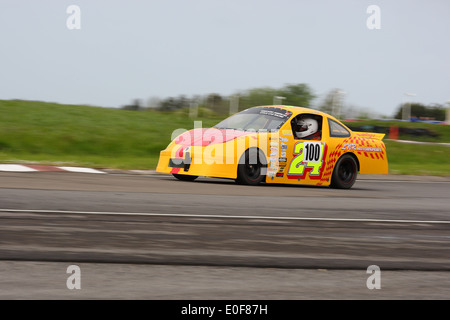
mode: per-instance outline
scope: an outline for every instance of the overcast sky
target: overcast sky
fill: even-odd
[[[136,99],[215,93],[229,95],[238,91],[258,87],[280,87],[289,83],[307,83],[318,97],[317,104],[333,87],[345,91],[344,104],[371,109],[389,117],[405,99],[428,104],[436,103],[443,104],[450,99],[450,0],[398,0],[394,1],[362,0],[132,0],[125,1],[103,0],[0,0],[0,99],[23,99],[75,104],[85,104],[109,107],[120,107]],[[68,29],[67,20],[74,22],[66,10],[71,4],[80,7],[80,29]],[[371,4],[380,8],[380,20],[366,10]],[[367,20],[373,24],[380,21],[379,29],[368,29]],[[405,93],[415,93],[415,97],[407,98]]]

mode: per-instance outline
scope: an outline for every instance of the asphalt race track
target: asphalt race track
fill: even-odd
[[[446,178],[401,176],[361,176],[351,190],[336,190],[325,187],[266,185],[254,187],[237,185],[231,180],[200,178],[193,182],[183,182],[166,175],[92,174],[79,173],[49,172],[19,173],[0,172],[0,298],[7,299],[256,299],[450,299],[450,215],[449,211],[450,180]],[[69,290],[66,286],[68,265],[77,265],[81,268],[82,290]],[[369,290],[366,282],[371,275],[367,268],[374,265],[380,268],[381,288]]]

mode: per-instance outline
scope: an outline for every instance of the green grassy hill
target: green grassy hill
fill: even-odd
[[[173,130],[180,128],[191,129],[194,121],[182,113],[141,112],[97,107],[72,105],[63,105],[52,103],[28,101],[0,101],[0,162],[78,165],[101,168],[154,169],[157,163],[160,151],[165,148],[170,141]],[[217,123],[219,119],[203,119],[203,126],[210,126]]]
[[[167,113],[152,111],[131,111],[88,106],[70,105],[42,102],[14,100],[0,100],[0,163],[30,163],[84,166],[99,168],[142,169],[155,169],[160,151],[165,148],[170,141],[172,132],[178,128],[190,129],[194,127],[194,120],[202,120],[202,127],[210,127],[225,117],[210,115],[195,119],[188,118],[186,111]],[[435,145],[412,145],[386,140],[390,169],[390,173],[400,174],[450,175],[450,147]],[[404,123],[400,125],[435,130],[439,137],[424,139],[433,142],[450,142],[450,126],[418,123]],[[390,123],[369,121],[356,125],[390,125]],[[400,138],[424,140],[422,138],[401,136]]]

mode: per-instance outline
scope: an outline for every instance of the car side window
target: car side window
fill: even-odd
[[[294,139],[299,140],[322,140],[322,120],[323,122],[322,116],[318,115],[310,114],[300,114],[291,120],[291,125],[293,132]]]
[[[350,137],[351,134],[350,133],[346,128],[337,122],[331,119],[328,119],[329,129],[330,133],[330,137]]]

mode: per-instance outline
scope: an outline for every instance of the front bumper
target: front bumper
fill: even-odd
[[[192,147],[191,152],[184,152],[176,151],[176,145],[175,147],[161,151],[156,171],[161,173],[182,174],[197,176],[201,176],[237,179],[237,162],[235,158],[231,159],[221,155],[213,157],[205,155],[205,147]]]

